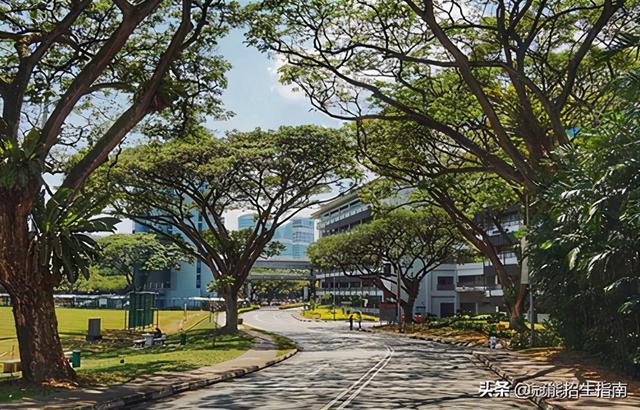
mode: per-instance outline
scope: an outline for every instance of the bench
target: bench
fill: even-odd
[[[1,361],[3,370],[2,373],[15,373],[20,371],[21,370],[20,361],[19,359],[13,359],[9,360],[5,360]]]
[[[134,348],[140,348],[149,347],[147,346],[146,345],[147,339],[134,339],[133,342]],[[153,345],[164,345],[166,338],[167,337],[163,336],[159,338],[153,338]]]

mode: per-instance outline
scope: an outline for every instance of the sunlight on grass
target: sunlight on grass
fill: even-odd
[[[75,346],[86,336],[88,319],[98,317],[102,319],[102,328],[103,332],[123,329],[125,325],[125,310],[101,309],[57,308],[56,313],[59,325],[59,331],[65,350]],[[18,348],[12,311],[10,307],[0,307],[0,359],[10,357],[12,348],[14,349],[14,358],[18,357]],[[163,332],[169,334],[178,332],[185,316],[184,311],[180,310],[160,310],[159,315],[159,326]],[[208,317],[209,313],[202,311],[187,311],[184,328],[187,329]]]

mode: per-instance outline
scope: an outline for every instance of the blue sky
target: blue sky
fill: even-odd
[[[339,127],[341,122],[313,110],[308,98],[300,92],[294,92],[293,87],[279,84],[277,71],[278,61],[270,58],[256,49],[245,45],[243,30],[237,29],[232,31],[220,43],[220,53],[232,64],[232,69],[227,73],[228,85],[222,97],[225,109],[236,113],[231,119],[224,121],[207,120],[206,126],[217,134],[221,134],[225,131],[236,129],[242,131],[247,131],[259,127],[266,129],[275,129],[283,125],[315,124],[330,127]],[[236,229],[236,218],[243,212],[233,211],[227,216],[227,225],[232,229]],[[132,221],[126,220],[118,225],[118,232],[130,233],[132,229]],[[308,214],[312,211],[305,211],[302,215]]]
[[[300,92],[294,92],[292,87],[283,85],[278,82],[277,71],[278,62],[254,48],[243,44],[244,38],[243,31],[238,29],[233,31],[221,41],[220,52],[232,65],[232,69],[227,73],[228,87],[223,94],[223,101],[226,109],[232,111],[237,115],[226,121],[208,121],[207,126],[211,129],[218,132],[234,129],[245,131],[260,127],[266,129],[274,129],[282,125],[316,124],[331,127],[339,126],[340,122],[316,111],[309,111],[312,107],[306,96]]]

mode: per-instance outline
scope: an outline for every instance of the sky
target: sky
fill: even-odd
[[[294,91],[293,87],[279,84],[277,69],[279,62],[276,58],[270,58],[256,49],[243,44],[244,38],[243,30],[237,29],[232,31],[220,42],[219,51],[232,66],[231,70],[227,72],[228,85],[222,96],[224,108],[235,113],[233,117],[224,121],[208,120],[206,126],[219,135],[229,130],[249,131],[258,127],[265,129],[275,129],[283,125],[314,124],[329,127],[339,127],[341,122],[326,115],[313,110],[308,98],[302,93]],[[232,211],[226,218],[228,227],[234,230],[237,226],[237,217],[244,212]],[[132,221],[126,220],[117,225],[119,233],[128,233],[132,232]],[[301,215],[309,215],[312,211],[308,210],[301,213]]]

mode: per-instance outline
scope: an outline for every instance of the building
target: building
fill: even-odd
[[[312,218],[304,217],[294,217],[276,229],[273,240],[278,242],[285,246],[285,249],[278,255],[271,259],[306,259],[308,246],[315,241],[315,223]],[[256,213],[250,213],[238,216],[238,229],[246,229],[255,227]]]
[[[218,297],[216,293],[207,291],[207,285],[213,281],[213,275],[210,269],[199,260],[193,262],[181,261],[179,268],[148,272],[144,285],[143,290],[156,292],[158,295],[156,299],[158,308],[177,308],[185,306],[196,307],[200,304],[199,300]],[[133,233],[147,232],[154,233],[151,229],[144,225],[134,222]],[[172,225],[162,225],[158,227],[168,234],[175,234],[179,232]],[[202,230],[207,229],[201,214],[198,212],[196,223],[197,229]]]
[[[375,287],[372,280],[357,274],[350,276],[336,271],[334,272],[316,272],[314,276],[316,297],[334,304],[340,304],[348,302],[365,310],[376,311],[379,303],[383,300],[383,292]],[[326,236],[349,231],[361,224],[369,222],[372,214],[369,206],[361,202],[356,191],[344,194],[325,204],[311,215],[317,220],[320,237]]]
[[[474,314],[492,313],[503,307],[503,292],[497,281],[495,270],[489,261],[481,259],[470,263],[453,263],[443,264],[425,276],[421,284],[419,295],[414,306],[414,313],[433,314],[439,317],[451,316],[460,310]],[[339,304],[347,300],[353,303],[358,299],[367,300],[366,308],[376,308],[383,299],[383,293],[373,286],[372,281],[356,274],[352,276],[337,272],[321,272],[315,274],[317,297]],[[372,216],[370,207],[359,200],[357,192],[350,192],[326,204],[311,216],[317,219],[321,237],[348,231],[363,223],[370,221]],[[512,233],[520,227],[520,219],[518,210],[515,206],[499,218],[504,232],[497,231],[488,217],[479,216],[478,221],[487,231],[499,250],[508,271],[513,275],[519,274],[517,257],[512,250],[513,244]]]
[[[183,306],[196,307],[204,300],[218,298],[216,292],[207,291],[208,284],[214,280],[211,270],[199,260],[191,262],[181,262],[179,269],[149,272],[144,284],[144,290],[157,292],[157,303],[158,307],[170,308]],[[303,217],[295,217],[277,229],[273,239],[285,245],[286,249],[278,256],[264,260],[260,260],[255,264],[263,268],[277,268],[296,267],[300,266],[308,268],[309,263],[306,254],[307,247],[315,240],[315,224],[312,219]],[[255,214],[246,214],[238,217],[238,230],[255,227]],[[149,228],[135,222],[133,232],[150,232]],[[201,215],[198,212],[196,224],[199,230],[207,229]],[[164,225],[159,228],[170,235],[177,232],[171,225]],[[276,259],[280,264],[275,264]]]

